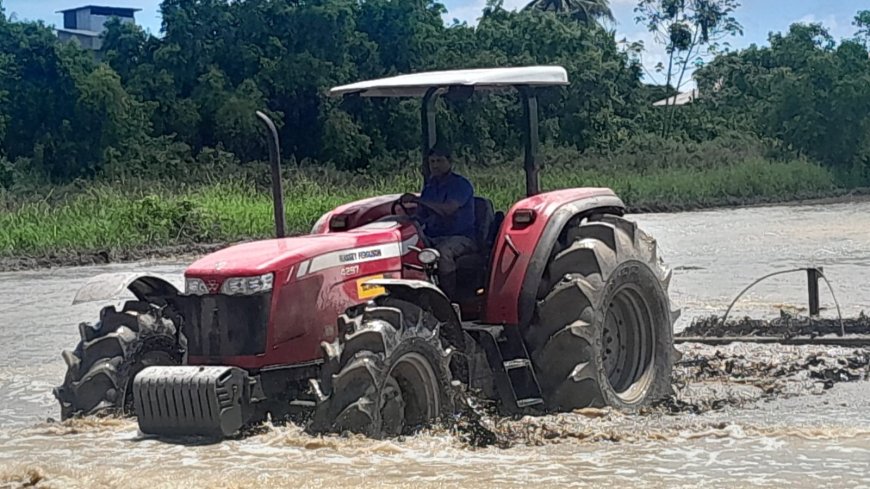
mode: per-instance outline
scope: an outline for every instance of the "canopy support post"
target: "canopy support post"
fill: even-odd
[[[421,172],[425,183],[428,179],[430,175],[428,163],[428,152],[435,146],[437,138],[436,111],[437,94],[439,87],[430,87],[424,96],[421,111],[421,125],[422,135],[421,154]]]
[[[540,193],[540,184],[538,159],[539,137],[538,112],[538,103],[534,89],[527,86],[517,86],[522,102],[524,114],[524,168],[526,175],[526,192],[527,196],[532,196]]]

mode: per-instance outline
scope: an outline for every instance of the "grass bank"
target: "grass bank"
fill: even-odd
[[[63,188],[42,196],[5,196],[0,201],[0,253],[9,269],[9,259],[24,259],[26,264],[76,263],[75,256],[85,262],[107,259],[114,260],[137,257],[136,251],[151,251],[172,247],[229,242],[270,236],[273,229],[271,197],[262,175],[259,179],[241,176],[207,180],[193,184],[172,180],[155,181],[131,180],[89,183],[72,190]],[[589,186],[612,187],[633,211],[668,211],[828,197],[841,192],[828,170],[806,161],[773,162],[751,158],[740,163],[716,167],[694,168],[659,168],[637,173],[609,167],[595,171],[560,162],[544,169],[542,187],[548,189]],[[285,181],[285,201],[288,230],[293,233],[306,233],[321,214],[342,203],[369,196],[417,190],[419,182],[410,164],[405,170],[390,172],[389,176],[316,170],[289,169]],[[478,194],[491,198],[499,209],[506,209],[521,196],[525,185],[520,165],[504,165],[463,171],[475,183]]]

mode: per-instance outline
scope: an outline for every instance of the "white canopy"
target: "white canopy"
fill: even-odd
[[[355,93],[367,97],[422,97],[431,87],[447,87],[455,85],[472,86],[477,89],[492,90],[519,85],[538,86],[557,86],[569,84],[566,70],[560,66],[531,66],[525,67],[458,70],[418,73],[355,83],[333,88],[329,95],[337,96]]]

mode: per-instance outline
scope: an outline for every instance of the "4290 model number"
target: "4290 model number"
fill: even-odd
[[[357,264],[352,266],[348,266],[341,269],[341,276],[351,276],[356,275],[360,272],[360,268]]]

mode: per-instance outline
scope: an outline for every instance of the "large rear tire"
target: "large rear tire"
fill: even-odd
[[[673,324],[677,314],[671,313],[667,291],[671,273],[660,262],[655,241],[629,221],[613,215],[598,215],[566,230],[545,271],[532,324],[524,333],[548,409],[562,411],[580,408],[611,406],[624,411],[635,411],[671,394],[671,373],[674,361]]]
[[[342,334],[336,342],[324,345],[325,362],[320,379],[311,383],[318,400],[309,431],[316,433],[330,432],[339,433],[348,431],[376,438],[389,437],[412,433],[453,412],[454,404],[450,358],[452,349],[443,347],[439,332],[442,325],[431,313],[412,303],[387,297],[380,297],[361,310],[353,309],[342,317]]]
[[[165,309],[141,301],[130,301],[118,312],[114,306],[104,308],[100,315],[100,321],[95,324],[82,323],[79,327],[81,340],[74,351],[64,350],[62,356],[68,368],[63,385],[54,389],[54,394],[61,404],[61,419],[77,416],[110,413],[132,414],[133,409],[132,380],[141,370],[149,366],[179,365],[183,362],[186,346],[184,336],[178,333],[177,321],[165,313]]]

